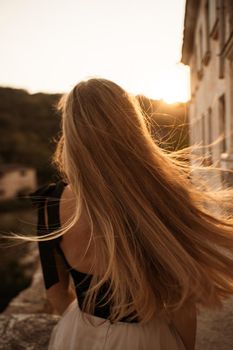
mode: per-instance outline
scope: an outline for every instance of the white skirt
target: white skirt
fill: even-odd
[[[79,309],[76,298],[65,310],[57,324],[53,329],[50,338],[48,350],[185,350],[184,345],[179,335],[176,331],[174,327],[170,327],[166,322],[156,319],[144,325],[137,323],[128,323],[124,322],[112,323],[108,320],[92,315],[88,315],[91,320],[91,324],[83,318],[84,313]]]

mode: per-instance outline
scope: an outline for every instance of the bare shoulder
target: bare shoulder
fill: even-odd
[[[61,226],[63,226],[67,220],[71,218],[75,213],[76,209],[76,205],[75,196],[70,186],[68,185],[64,188],[60,201],[60,216]],[[77,221],[77,226],[73,227],[77,233],[77,228],[79,228],[79,233],[80,231],[81,230],[86,229],[90,226],[88,216],[86,211],[84,207],[83,210],[78,222]]]
[[[61,247],[65,255],[67,260],[71,266],[80,270],[80,271],[87,272],[86,270],[89,270],[89,260],[92,255],[92,251],[91,247],[87,250],[91,235],[91,232],[89,220],[87,213],[84,208],[79,219],[64,235],[61,242]],[[64,227],[65,223],[75,214],[76,208],[75,196],[71,189],[69,185],[67,185],[64,190],[61,196],[60,203],[60,217],[61,227]]]

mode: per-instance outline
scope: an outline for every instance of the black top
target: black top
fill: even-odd
[[[92,274],[83,273],[71,267],[67,261],[63,252],[60,246],[60,242],[63,237],[59,237],[51,240],[38,242],[41,263],[45,287],[47,289],[59,282],[59,278],[54,253],[54,249],[62,256],[65,266],[70,273],[75,287],[78,303],[81,310],[82,309],[85,293],[88,289],[92,278]],[[37,189],[36,191],[29,194],[32,202],[38,209],[37,234],[43,235],[61,227],[59,212],[60,197],[67,183],[61,180],[56,183],[45,185]],[[103,318],[108,319],[110,314],[110,304],[103,305],[105,301],[104,295],[107,291],[108,287],[108,283],[105,283],[100,289],[96,299],[96,303],[94,315]],[[47,209],[48,224],[48,228],[46,227],[45,220],[45,207]],[[135,320],[130,321],[123,317],[122,322],[130,322],[134,323],[139,321]],[[47,205],[45,205],[47,199]]]

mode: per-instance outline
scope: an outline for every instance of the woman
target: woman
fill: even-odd
[[[103,79],[89,79],[78,84],[59,102],[62,113],[62,134],[53,159],[62,176],[62,180],[39,189],[31,195],[33,200],[40,197],[38,228],[40,238],[30,237],[31,241],[38,239],[47,295],[54,307],[62,316],[50,337],[49,350],[77,349],[136,350],[191,350],[195,348],[196,310],[197,306],[214,307],[221,305],[221,300],[233,294],[233,259],[229,253],[233,248],[233,221],[228,212],[232,205],[227,194],[232,195],[232,191],[203,191],[194,186],[190,180],[191,167],[176,157],[182,158],[181,154],[169,153],[159,148],[149,132],[149,121],[142,112],[136,99],[113,82]],[[221,213],[215,210],[221,204]]]

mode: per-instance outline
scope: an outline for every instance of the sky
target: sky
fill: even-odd
[[[101,77],[112,80],[131,93],[142,94],[155,99],[163,99],[168,102],[186,101],[189,97],[189,68],[180,64],[183,30],[185,0],[0,0],[0,86],[7,86],[27,89],[31,94],[40,91],[52,93],[57,92],[61,93],[69,91],[78,81],[92,77]]]

